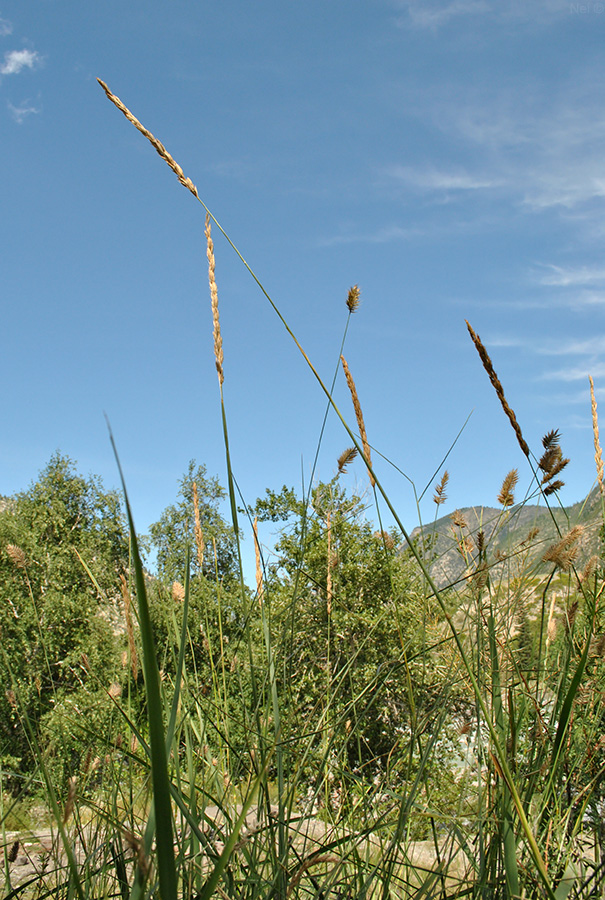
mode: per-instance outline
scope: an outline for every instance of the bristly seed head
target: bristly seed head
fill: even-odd
[[[349,289],[346,304],[350,313],[355,313],[358,309],[360,305],[360,290],[357,284]]]
[[[338,458],[337,462],[338,466],[338,474],[344,474],[348,465],[354,460],[358,453],[357,448],[355,447],[350,447],[345,450]]]
[[[211,222],[209,214],[206,214],[205,225],[205,233],[207,240],[207,255],[209,266],[209,281],[211,297],[211,307],[212,311],[214,344],[215,363],[221,388],[224,381],[223,364],[224,360],[222,344],[222,339],[220,327],[218,301],[218,294],[215,273],[215,262],[213,241],[211,235]]]
[[[437,506],[444,504],[447,498],[446,489],[449,480],[449,474],[447,470],[445,470],[440,481],[436,486],[433,500]]]
[[[568,571],[576,560],[579,550],[579,542],[584,530],[581,525],[576,525],[556,543],[547,549],[542,558],[546,562],[551,562],[557,567],[564,571]]]
[[[509,471],[505,477],[502,484],[501,490],[498,496],[498,502],[505,507],[509,507],[514,505],[514,491],[518,482],[518,471],[516,468]]]

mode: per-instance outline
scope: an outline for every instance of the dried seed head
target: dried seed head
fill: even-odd
[[[604,467],[602,455],[602,451],[599,438],[599,431],[596,399],[594,389],[594,383],[592,377],[589,375],[591,399],[592,420],[595,454],[595,462],[597,474],[597,478],[601,495],[603,496],[605,492],[604,477]]]
[[[346,304],[350,313],[354,313],[358,310],[360,303],[360,290],[357,284],[349,289]]]
[[[8,862],[10,863],[14,862],[17,858],[18,853],[20,845],[20,840],[15,840],[12,845],[8,853]]]
[[[519,444],[524,454],[529,458],[530,452],[529,447],[524,439],[519,425],[513,410],[509,405],[504,394],[503,387],[495,371],[491,360],[486,350],[479,337],[474,331],[468,321],[466,321],[467,327],[472,340],[478,352],[483,365],[497,394],[499,400],[504,411],[508,418],[517,438]]]
[[[255,552],[255,568],[256,580],[257,596],[259,601],[262,605],[263,595],[264,593],[260,546],[258,536],[258,521],[256,516],[253,522],[253,532]]]
[[[76,796],[77,776],[70,776],[69,783],[68,795],[63,814],[63,825],[67,824],[73,811],[75,796]]]
[[[5,696],[9,704],[13,710],[17,710],[17,701],[15,692],[11,689],[7,689],[5,692]]]
[[[449,480],[449,474],[447,470],[445,470],[440,481],[437,485],[433,496],[433,500],[437,506],[444,504],[447,498],[446,489]]]
[[[338,466],[338,474],[344,474],[348,465],[354,460],[358,453],[357,448],[355,447],[350,447],[345,450],[338,458],[337,462]]]
[[[207,240],[207,255],[209,266],[209,281],[211,297],[211,307],[212,311],[214,344],[215,363],[221,388],[224,380],[223,365],[224,359],[219,317],[218,298],[218,294],[215,273],[215,264],[214,247],[211,235],[211,222],[209,214],[206,214],[205,227],[205,233]]]
[[[573,629],[579,606],[579,600],[575,599],[568,607],[567,612],[565,623],[567,632],[571,632]]]
[[[185,596],[185,590],[183,585],[180,582],[176,581],[172,583],[172,596],[175,603],[183,603]]]
[[[475,537],[476,546],[479,553],[483,552],[485,548],[485,534],[483,530],[479,530]]]
[[[194,510],[195,529],[195,535],[197,559],[200,572],[202,573],[204,552],[204,544],[199,507],[199,500],[197,487],[197,483],[193,481],[192,490]]]
[[[576,525],[565,535],[557,542],[547,549],[542,558],[546,562],[551,562],[556,566],[564,571],[568,571],[575,561],[579,551],[579,540],[584,530],[582,526]]]
[[[599,560],[597,555],[592,555],[588,560],[585,565],[580,577],[581,584],[590,579],[594,575],[598,565]]]
[[[108,689],[108,693],[111,698],[115,700],[119,699],[121,695],[122,691],[121,685],[117,682],[113,682]]]
[[[461,511],[457,509],[452,515],[452,523],[459,528],[468,528],[468,524],[465,519]]]
[[[149,141],[161,157],[173,171],[177,176],[179,182],[189,190],[198,200],[200,199],[196,188],[191,179],[186,178],[182,169],[168,152],[161,142],[155,138],[153,134],[147,129],[142,124],[122,102],[117,96],[112,93],[108,87],[101,79],[97,78],[99,84],[105,92],[107,97],[125,116]]]
[[[346,359],[341,354],[341,361],[352,399],[359,431],[362,440],[363,452],[368,466],[371,467],[371,459],[370,446],[368,441],[361,407],[355,384]],[[375,485],[375,478],[369,469],[370,482],[373,488]]]
[[[498,496],[498,502],[505,507],[509,507],[514,505],[514,491],[518,482],[518,471],[516,468],[509,471],[505,477],[502,484],[501,490]]]
[[[24,569],[27,567],[27,561],[26,556],[23,550],[14,544],[8,544],[6,547],[6,553],[17,568]]]
[[[548,622],[547,629],[547,644],[550,644],[555,639],[558,629],[557,620],[551,617]]]
[[[392,535],[388,531],[382,530],[384,531],[376,531],[373,536],[385,546],[387,550],[394,550],[396,543]]]
[[[564,484],[561,480],[553,481],[554,476],[559,474],[562,470],[569,463],[569,459],[563,458],[561,449],[559,445],[560,437],[558,430],[552,430],[545,435],[542,440],[544,452],[538,464],[543,473],[542,484],[549,484],[543,491],[545,497],[560,489]]]
[[[132,613],[132,605],[130,593],[127,580],[123,573],[120,574],[121,589],[125,612],[125,618],[132,675],[134,680],[137,680],[138,668],[138,659],[134,635],[134,629]]]

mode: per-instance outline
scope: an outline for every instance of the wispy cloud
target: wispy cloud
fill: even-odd
[[[20,73],[25,68],[33,69],[42,62],[38,52],[24,49],[17,51],[9,51],[4,54],[4,62],[0,67],[0,75],[12,75]]]
[[[40,113],[40,109],[34,106],[28,105],[29,101],[25,101],[22,105],[16,106],[9,102],[7,104],[9,110],[16,123],[21,124],[31,115]]]
[[[471,174],[464,171],[441,171],[429,168],[419,169],[408,166],[390,166],[383,171],[386,176],[408,186],[423,189],[439,191],[469,191],[492,188],[500,186],[502,182],[494,178]]]
[[[423,28],[437,29],[459,16],[474,15],[488,12],[491,7],[483,0],[454,0],[445,4],[428,6],[420,0],[409,0],[406,4],[409,20],[413,25]]]
[[[540,285],[563,287],[573,287],[597,284],[601,284],[605,282],[605,267],[594,267],[584,266],[576,268],[566,268],[550,264],[545,264],[544,268],[548,270],[546,273],[538,276],[537,281]]]
[[[0,37],[7,36],[12,34],[13,28],[12,24],[10,21],[0,18]]]
[[[538,25],[547,25],[554,18],[570,14],[570,0],[534,0],[530,3],[525,0],[468,0],[447,0],[447,2],[433,2],[428,4],[423,0],[400,0],[396,5],[405,10],[405,14],[397,21],[400,26],[410,25],[421,28],[436,30],[463,16],[476,15],[488,16],[500,22],[510,20]]]
[[[380,244],[401,241],[426,235],[425,229],[417,228],[405,228],[398,226],[388,226],[380,228],[373,232],[341,234],[328,237],[318,240],[318,246],[324,247],[357,243],[374,244]]]
[[[583,379],[588,379],[589,374],[596,378],[600,378],[605,377],[605,362],[593,362],[590,364],[581,364],[547,372],[542,375],[542,379],[547,380],[558,380],[568,382],[577,381]]]

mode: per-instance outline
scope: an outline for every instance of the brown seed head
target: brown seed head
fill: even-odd
[[[338,458],[337,462],[338,466],[338,474],[344,474],[348,465],[354,460],[358,453],[357,448],[355,447],[350,447],[345,450]]]
[[[524,454],[528,457],[530,454],[529,447],[524,439],[519,425],[513,410],[509,405],[504,394],[502,385],[495,371],[491,360],[486,350],[479,337],[474,331],[468,321],[466,321],[467,327],[472,340],[479,354],[480,358],[494,388],[503,409],[508,418],[517,438],[519,444]]]
[[[443,504],[447,499],[446,488],[449,481],[449,472],[445,470],[440,481],[436,486],[433,500],[437,506]]]
[[[546,562],[551,562],[557,567],[564,571],[568,571],[576,560],[579,550],[579,542],[584,530],[581,525],[576,525],[565,535],[557,542],[547,549],[542,558]]]
[[[76,796],[77,780],[77,776],[70,776],[69,783],[68,795],[63,814],[63,825],[67,824],[73,811],[75,796]]]
[[[360,290],[358,285],[353,285],[355,286],[351,287],[348,293],[346,304],[348,308],[350,313],[354,313],[358,310],[360,303]]]
[[[207,240],[207,255],[209,266],[209,281],[211,297],[211,307],[212,311],[214,344],[215,363],[221,388],[224,380],[223,365],[224,359],[219,317],[218,297],[218,293],[215,275],[215,261],[213,241],[211,235],[211,222],[209,214],[206,214],[205,227],[205,233]]]
[[[175,173],[180,183],[184,186],[199,200],[197,189],[191,180],[185,176],[182,169],[168,152],[161,142],[147,129],[142,124],[117,96],[112,93],[108,87],[101,79],[97,78],[98,83],[102,88],[108,98],[125,116],[149,141],[160,156]]]
[[[509,471],[509,472],[505,477],[502,484],[501,490],[498,496],[498,502],[505,507],[509,507],[514,505],[514,491],[518,482],[519,474],[516,468]]]
[[[468,524],[465,519],[461,511],[457,509],[452,515],[452,521],[453,525],[459,528],[468,528]]]
[[[18,853],[20,845],[20,840],[15,840],[12,845],[8,853],[8,862],[10,863],[14,862],[17,858]]]
[[[6,549],[6,553],[17,568],[24,569],[27,567],[27,560],[24,551],[19,547],[13,544],[7,544]]]
[[[125,618],[132,675],[134,680],[137,680],[138,668],[138,659],[134,635],[134,629],[132,611],[132,602],[127,580],[123,573],[120,574],[121,589],[125,612]]]
[[[197,483],[193,481],[192,489],[194,510],[195,530],[195,535],[197,559],[200,572],[202,572],[204,552],[204,542],[201,524],[199,505],[199,500],[197,487]]]
[[[591,399],[592,420],[595,454],[595,462],[597,474],[597,479],[602,497],[605,493],[604,476],[604,468],[601,445],[600,444],[596,397],[595,396],[593,379],[589,375]]]
[[[369,443],[368,441],[361,407],[354,380],[351,373],[346,359],[341,354],[341,361],[352,399],[359,431],[362,441],[364,455],[368,466],[371,466],[371,456]],[[375,480],[371,471],[369,469],[370,482],[372,486],[375,486]]]

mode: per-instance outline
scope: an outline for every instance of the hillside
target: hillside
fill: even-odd
[[[523,555],[526,562],[537,563],[546,549],[574,526],[581,525],[584,530],[579,542],[578,566],[582,567],[590,556],[599,553],[599,532],[603,521],[601,499],[598,487],[591,491],[585,499],[568,507],[558,507],[554,502],[550,509],[542,505],[522,504],[506,509],[481,506],[460,509],[411,532],[425,558],[431,561],[431,573],[439,587],[456,583],[475,566],[478,557],[478,535],[482,532],[488,563],[497,568]]]

